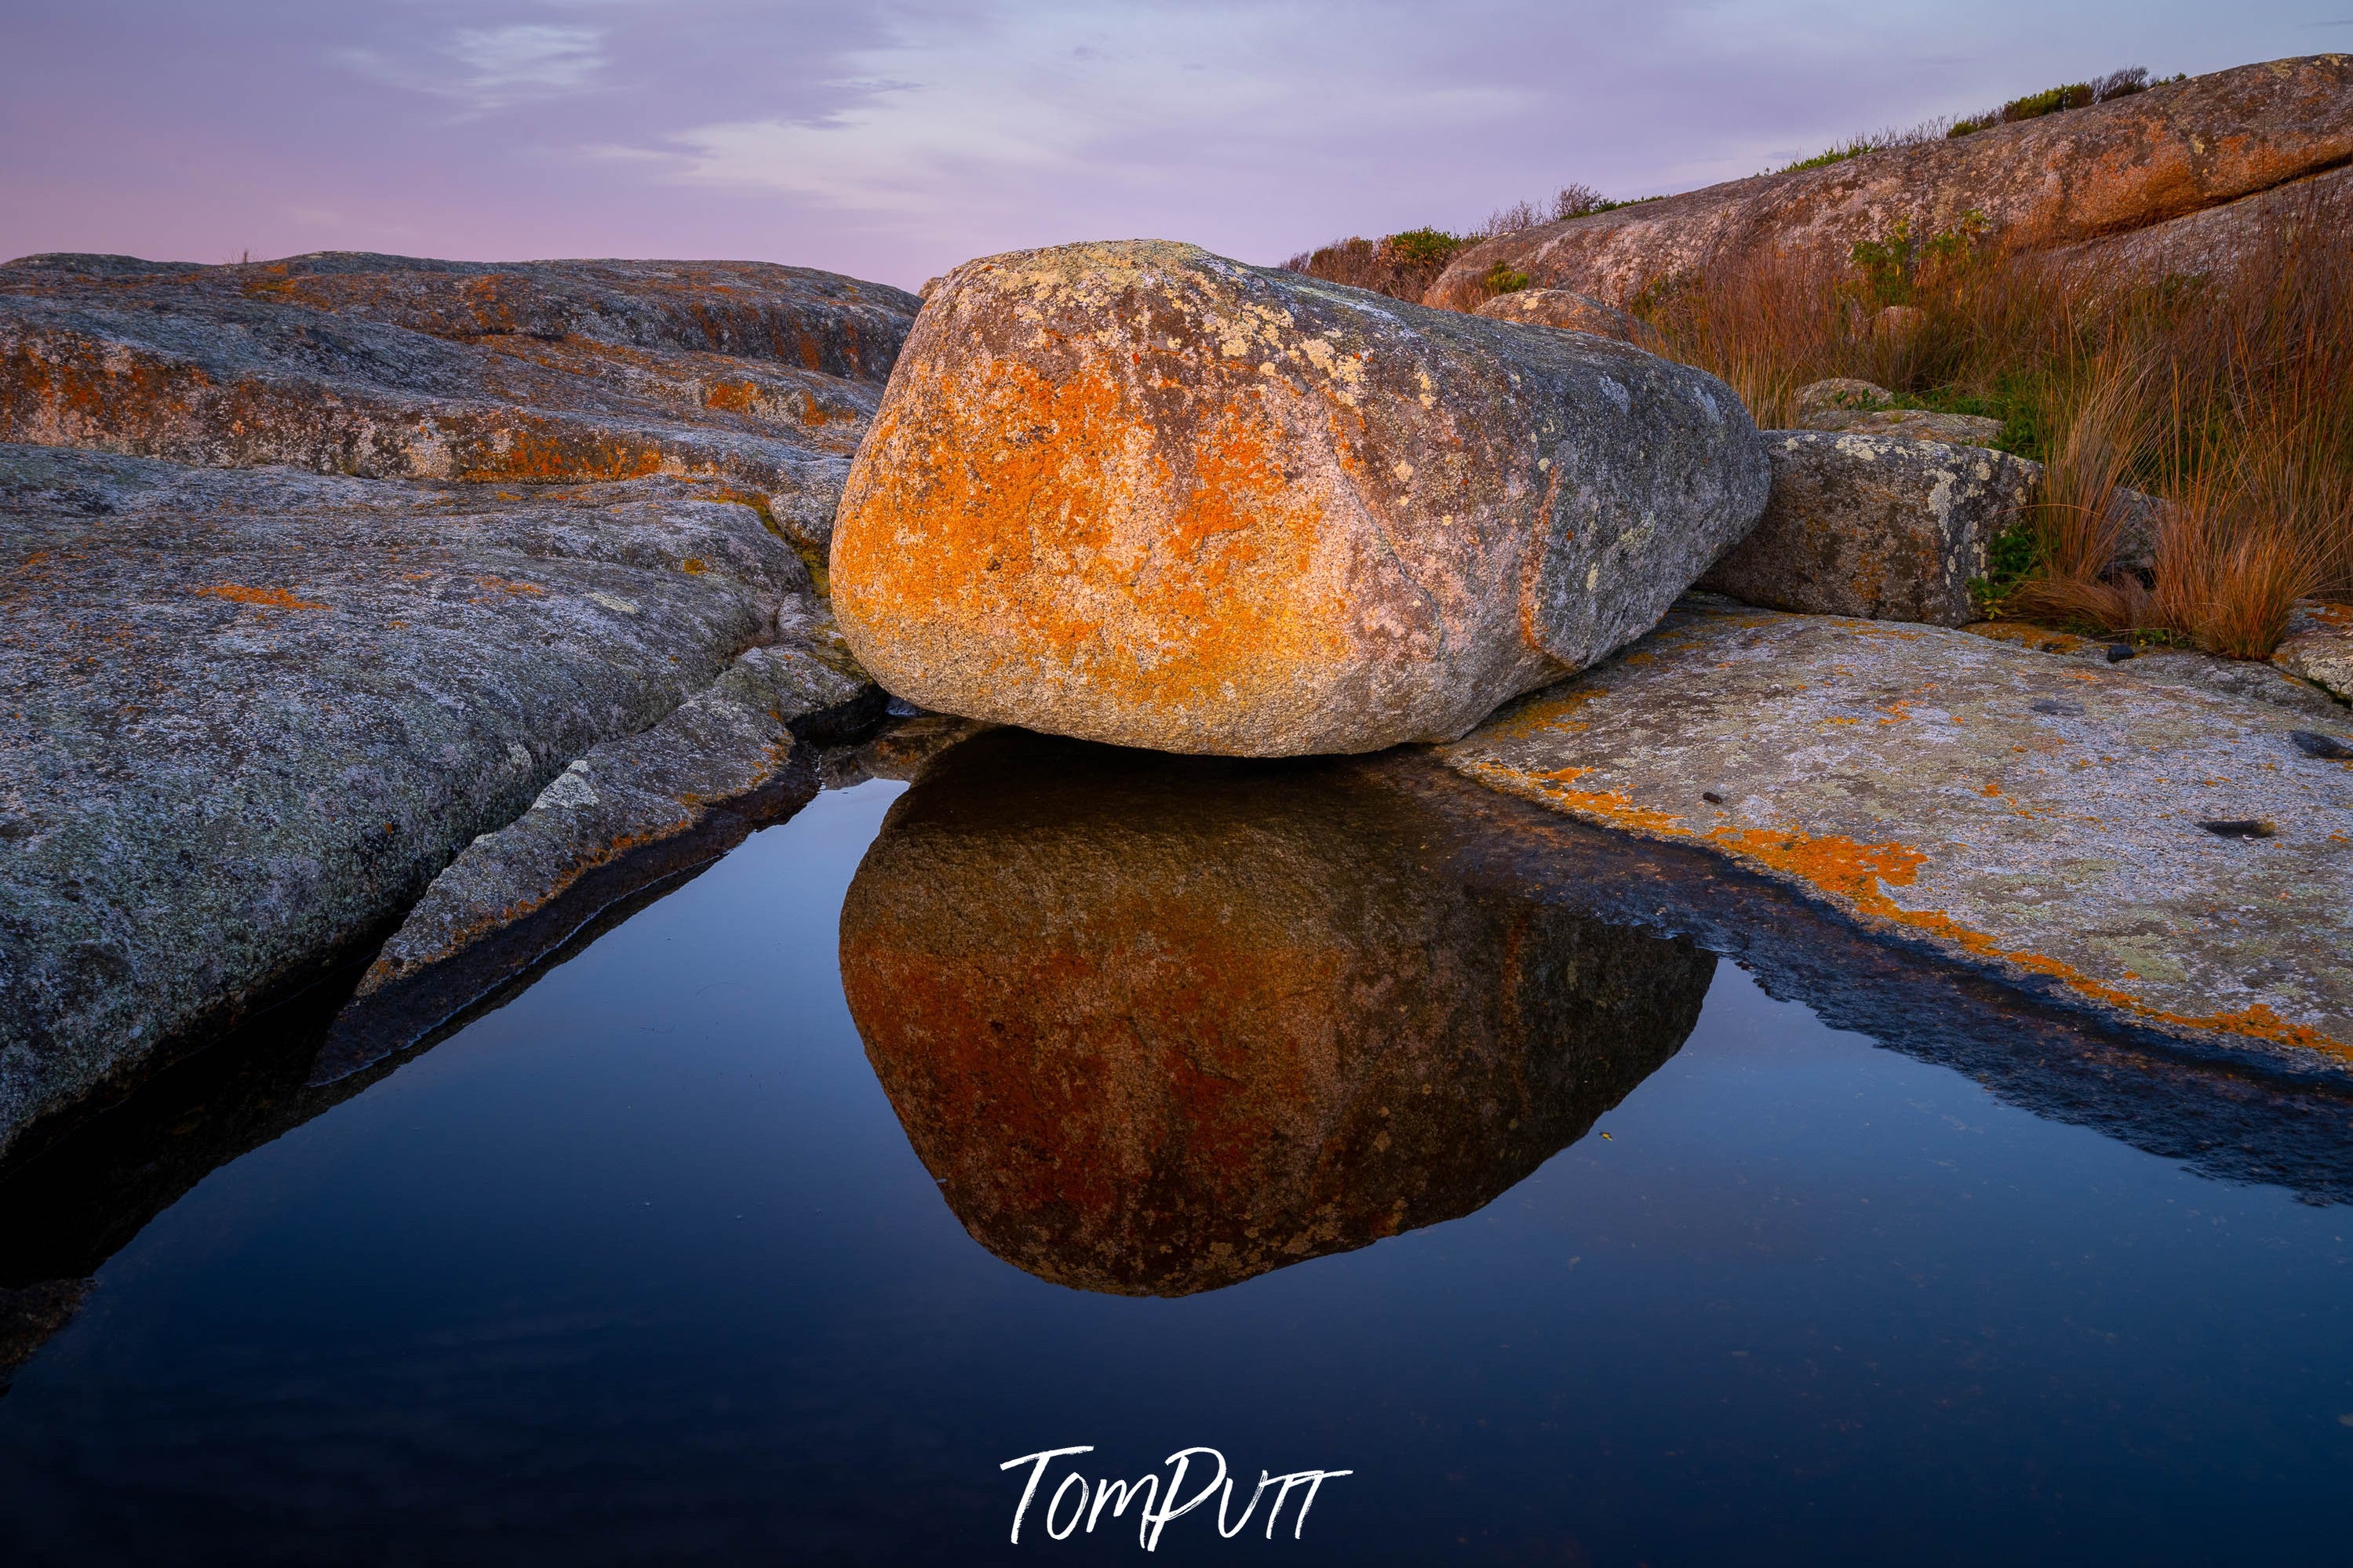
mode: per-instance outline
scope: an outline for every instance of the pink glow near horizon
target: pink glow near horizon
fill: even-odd
[[[755,5],[720,0],[399,0],[360,6],[224,0],[202,7],[106,0],[65,9],[0,4],[0,107],[11,155],[0,171],[0,255],[90,249],[203,262],[342,247],[483,259],[601,255],[754,258],[822,267],[909,286],[971,255],[1078,238],[1155,235],[1264,262],[1344,233],[1472,225],[1493,207],[1578,181],[1620,196],[1684,189],[1781,164],[1855,132],[1931,118],[2133,63],[2167,74],[2353,47],[2349,0],[2253,0],[2236,6],[2101,0],[2069,7],[1993,0],[1961,7],[1908,0],[1544,5],[1507,0],[1451,7],[1303,0],[1283,5]]]

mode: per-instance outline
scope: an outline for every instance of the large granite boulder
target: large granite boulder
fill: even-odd
[[[1682,609],[1623,658],[1513,707],[1447,752],[1451,765],[1482,783],[1622,833],[1694,847],[1781,882],[1885,938],[1982,971],[2057,1005],[2224,1059],[2339,1082],[2353,1076],[2353,969],[2339,960],[2353,939],[2345,891],[2353,817],[2352,726],[2124,664],[2085,663],[1942,628],[1739,610]]]
[[[1765,437],[1773,474],[1769,501],[1757,528],[1712,568],[1699,585],[1753,604],[1778,609],[1960,626],[1978,618],[1968,584],[1986,574],[1989,545],[1995,536],[2022,519],[2039,476],[2039,466],[2004,453],[1892,436],[1779,430]]]
[[[820,554],[843,476],[919,301],[899,290],[815,271],[755,263],[582,262],[480,264],[332,253],[267,263],[192,268],[107,257],[34,256],[0,267],[0,440],[88,447],[216,466],[281,465],[367,477],[537,483],[682,476],[737,490]]]
[[[890,813],[842,906],[841,969],[849,1007],[911,1142],[959,1219],[984,1247],[1036,1276],[1081,1289],[1173,1296],[1203,1290],[1477,1210],[1580,1135],[1679,1047],[1699,1014],[1715,961],[1693,946],[1470,881],[1430,851],[1448,826],[1415,796],[1354,763],[1288,765],[1158,756],[1002,731],[967,741],[936,759]]]
[[[1588,664],[1647,630],[1683,588],[1750,528],[1764,502],[1767,466],[1746,414],[1726,386],[1704,374],[1609,342],[1437,311],[1160,241],[1018,252],[963,265],[943,282],[920,316],[846,489],[831,554],[836,612],[852,648],[888,689],[927,708],[1082,737],[1175,752],[1262,755],[1354,752],[1461,734],[1501,700]]]
[[[1757,176],[1506,235],[1463,248],[1425,296],[1427,302],[1469,309],[1486,295],[1482,279],[1500,262],[1545,289],[1565,289],[1622,303],[1654,280],[1707,267],[1777,256],[1844,268],[1856,241],[1883,238],[1902,218],[1921,237],[1955,230],[1974,212],[2012,242],[2077,248],[2088,257],[2126,246],[2132,233],[2247,200],[2260,204],[2274,188],[2353,160],[2353,55],[2328,54],[2236,68],[2077,110],[1925,144],[1882,151],[1810,169]],[[2148,259],[2208,253],[2232,226],[2209,219],[2197,237],[2118,253]]]
[[[223,470],[66,449],[0,446],[0,1151],[30,1121],[210,1033],[380,932],[470,841],[514,819],[597,744],[642,732],[723,677],[745,650],[789,641],[807,622],[811,580],[798,554],[754,510],[675,479],[514,490],[322,476],[285,469]]]

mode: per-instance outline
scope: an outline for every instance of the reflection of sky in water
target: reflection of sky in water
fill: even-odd
[[[1831,1031],[1723,964],[1691,1041],[1584,1138],[1482,1211],[1181,1300],[1098,1296],[1042,1283],[968,1238],[914,1157],[851,1029],[835,973],[837,903],[896,784],[821,796],[490,1016],[350,1101],[213,1174],[107,1264],[88,1308],[0,1397],[0,1541],[82,1561],[191,1561],[190,1542],[222,1542],[218,1561],[973,1561],[1000,1551],[1014,1490],[997,1462],[1043,1447],[1092,1442],[1113,1468],[1137,1476],[1180,1445],[1215,1444],[1242,1468],[1354,1468],[1326,1488],[1293,1559],[1340,1561],[2319,1561],[2337,1530],[2353,1432],[2353,1338],[2343,1210],[2201,1179],[2098,1134],[1998,1104],[1966,1079]],[[1192,1517],[1170,1525],[1161,1552],[1193,1561],[1235,1553]],[[1033,1549],[1100,1559],[1135,1550],[1126,1533]]]

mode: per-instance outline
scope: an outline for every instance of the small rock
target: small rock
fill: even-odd
[[[2291,732],[2290,740],[2304,755],[2328,760],[2353,760],[2353,744],[2337,738],[2312,731],[2299,731]]]
[[[2285,637],[2273,654],[2273,661],[2281,668],[2327,690],[2338,700],[2353,701],[2353,605],[2306,600],[2299,603],[2292,615]]]
[[[1917,306],[1898,305],[1885,306],[1873,317],[1871,330],[1873,337],[1883,340],[1900,340],[1915,334],[1926,321],[1926,312]]]
[[[1752,533],[1707,573],[1699,585],[1754,604],[1779,609],[1960,626],[1976,618],[1969,581],[1984,574],[1989,542],[2021,515],[2040,468],[2005,453],[1875,436],[1784,431],[1766,433],[1774,479],[1765,515]]]
[[[2110,664],[2121,663],[2133,658],[2136,655],[2136,649],[2129,643],[2116,643],[2108,646],[2105,651],[2105,660]]]
[[[1879,410],[1892,405],[1894,395],[1886,388],[1859,378],[1837,377],[1816,381],[1799,388],[1793,396],[1792,408],[1800,427],[1814,427],[1814,416],[1832,413]]]

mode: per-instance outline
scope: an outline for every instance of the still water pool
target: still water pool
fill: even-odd
[[[2346,1208],[2284,1184],[2219,1180],[2086,1126],[2023,1110],[1958,1071],[1840,1030],[1696,947],[1425,877],[1412,817],[1296,777],[1165,795],[1050,757],[1049,786],[930,774],[876,838],[904,784],[836,789],[579,950],[501,1008],[204,1178],[105,1258],[77,1312],[20,1366],[0,1404],[0,1557],[10,1563],[434,1563],[1106,1562],[1138,1557],[1138,1505],[1055,1541],[1047,1509],[1067,1477],[1142,1479],[1180,1448],[1214,1447],[1242,1479],[1229,1525],[1262,1472],[1345,1471],[1223,1540],[1213,1502],[1166,1522],[1155,1556],[1198,1563],[2343,1563],[2353,1546],[2353,1283]],[[1088,1446],[1048,1464],[1016,1545],[1008,1539],[1035,1452]]]

